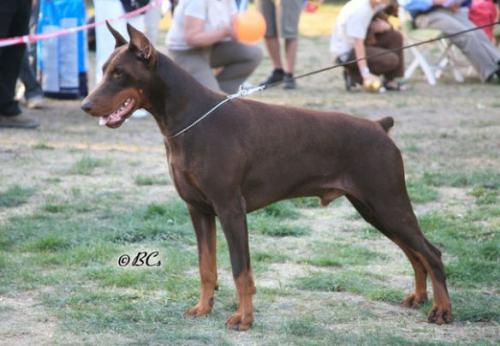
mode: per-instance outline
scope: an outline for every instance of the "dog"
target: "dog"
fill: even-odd
[[[167,57],[156,50],[142,33],[128,24],[129,42],[107,24],[116,41],[116,48],[104,66],[104,79],[82,102],[81,109],[95,117],[100,117],[100,124],[117,129],[136,109],[144,108],[152,114],[163,135],[171,177],[180,196],[186,202],[197,239],[201,290],[198,303],[186,311],[187,316],[202,316],[210,313],[214,303],[214,291],[217,287],[216,248],[216,229],[215,216],[219,218],[227,242],[238,299],[237,311],[226,320],[227,328],[243,331],[250,328],[254,319],[252,300],[256,291],[251,269],[246,214],[280,200],[304,196],[318,196],[323,206],[344,195],[365,219],[400,247],[408,258],[415,272],[415,291],[404,298],[402,305],[414,308],[427,299],[426,280],[428,273],[432,281],[434,300],[427,320],[439,324],[451,322],[452,315],[441,252],[425,238],[420,229],[406,190],[402,155],[386,132],[394,125],[391,117],[373,121],[335,112],[325,112],[263,103],[247,99],[235,98],[224,104],[200,121],[200,117],[227,97],[202,86]]]

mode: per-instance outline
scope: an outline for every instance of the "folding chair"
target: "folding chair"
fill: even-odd
[[[458,68],[458,64],[459,59],[455,50],[450,41],[445,39],[441,39],[435,42],[440,52],[437,62],[433,64],[428,61],[420,46],[409,48],[414,58],[405,71],[404,80],[410,79],[418,68],[421,69],[430,85],[435,85],[437,80],[443,73],[446,68],[450,68],[456,81],[459,82],[464,82],[464,77]],[[411,44],[428,40],[437,39],[442,35],[441,31],[434,29],[414,29],[410,14],[400,7],[399,16],[403,33],[407,42]]]

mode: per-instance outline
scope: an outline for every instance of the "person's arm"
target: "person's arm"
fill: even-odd
[[[376,76],[372,75],[368,67],[366,59],[357,61],[358,68],[363,79],[363,83],[366,84],[370,82],[375,79],[379,79]],[[366,51],[364,43],[364,39],[356,38],[354,40],[354,48],[356,60],[361,58],[366,57]]]
[[[212,45],[217,42],[221,41],[227,37],[232,37],[232,29],[230,25],[225,27],[210,31],[205,31],[204,28],[205,21],[201,19],[195,17],[189,16],[184,17],[184,30],[186,41],[189,46],[196,47],[204,47]]]
[[[391,30],[392,28],[391,24],[387,21],[379,18],[375,18],[370,24],[369,31],[375,33],[382,33]]]
[[[404,7],[406,11],[413,12],[426,11],[430,9],[432,6],[436,5],[434,2],[435,0],[398,0],[399,5]]]

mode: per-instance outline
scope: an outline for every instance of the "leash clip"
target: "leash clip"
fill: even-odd
[[[254,87],[250,86],[252,84],[244,83],[239,86],[239,89],[237,93],[228,96],[228,98],[232,99],[238,97],[245,97],[254,93],[265,89],[265,85]]]

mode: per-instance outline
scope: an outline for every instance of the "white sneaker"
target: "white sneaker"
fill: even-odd
[[[147,111],[143,109],[137,109],[132,115],[133,118],[142,118],[146,117],[151,114]]]
[[[46,107],[46,103],[44,97],[41,95],[37,95],[26,100],[26,104],[27,108],[32,109],[40,109]]]

